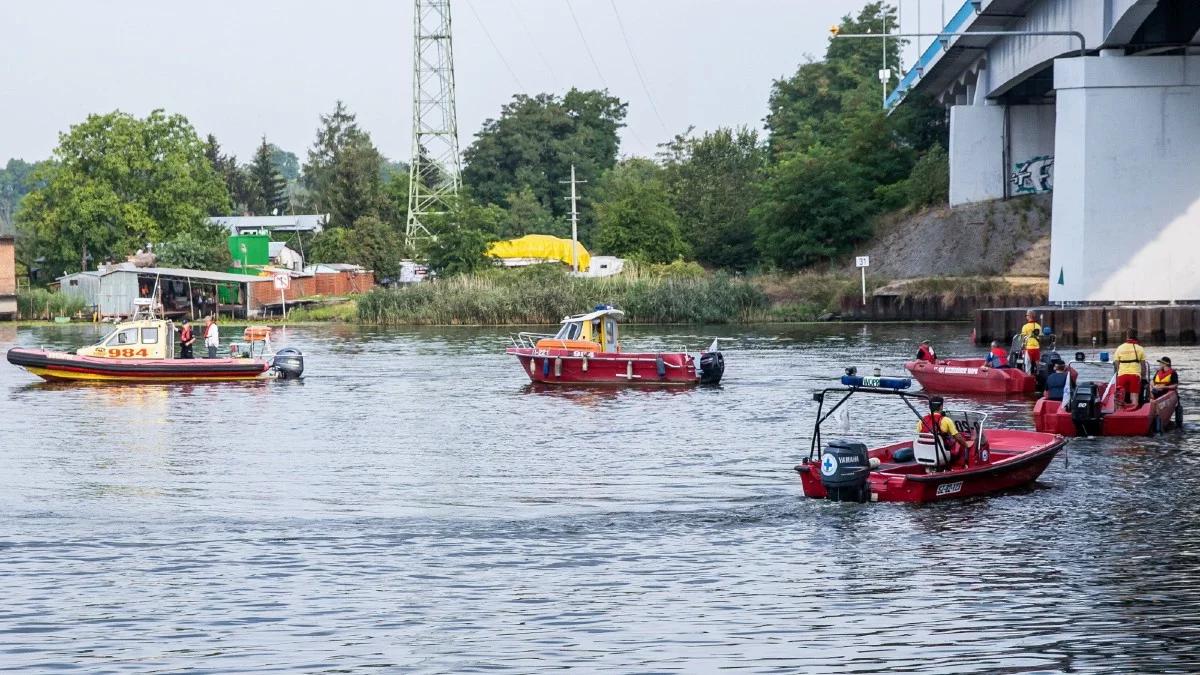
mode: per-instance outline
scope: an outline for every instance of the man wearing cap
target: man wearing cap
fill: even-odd
[[[930,341],[926,339],[921,341],[916,356],[916,360],[932,363],[936,362],[936,355],[930,344]]]
[[[1177,372],[1173,369],[1170,357],[1163,357],[1158,360],[1160,367],[1153,377],[1152,397],[1156,398],[1160,397],[1171,391],[1176,391],[1178,384],[1178,377]]]
[[[930,413],[922,418],[917,425],[917,433],[937,433],[941,438],[943,446],[949,451],[951,464],[958,460],[963,450],[970,446],[959,430],[953,420],[943,415],[944,398],[937,396],[932,396],[929,400]]]

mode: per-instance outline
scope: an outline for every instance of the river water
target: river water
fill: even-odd
[[[814,410],[810,395],[851,364],[897,370],[920,337],[932,337],[943,354],[972,352],[963,325],[819,325],[722,328],[630,327],[626,345],[705,344],[714,333],[729,337],[723,386],[685,390],[532,390],[516,362],[502,354],[505,331],[443,328],[386,330],[336,326],[289,328],[285,341],[306,351],[308,371],[304,381],[164,386],[48,386],[6,363],[0,364],[0,669],[38,673],[73,669],[89,672],[460,672],[497,669],[524,672],[563,667],[624,672],[706,671],[731,666],[754,672],[1194,672],[1200,668],[1200,476],[1196,436],[1075,441],[1031,489],[996,497],[924,507],[827,503],[804,499],[792,468],[807,451]],[[912,414],[891,404],[856,404],[838,433],[875,441],[911,431]],[[0,328],[0,345],[71,347],[94,338],[93,328]],[[967,406],[989,412],[994,426],[1029,428],[1029,401],[981,401]],[[1200,348],[1171,348],[1186,381],[1200,366]]]

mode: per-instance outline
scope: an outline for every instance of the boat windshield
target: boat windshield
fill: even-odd
[[[1114,368],[1112,363],[1096,362],[1088,362],[1072,361],[1068,366],[1069,369],[1074,371],[1075,375],[1074,379],[1076,383],[1083,382],[1093,382],[1102,385],[1108,383],[1112,378],[1114,374]]]
[[[579,322],[569,322],[563,324],[558,332],[553,336],[557,339],[566,340],[574,340],[579,339],[582,329],[582,324]]]

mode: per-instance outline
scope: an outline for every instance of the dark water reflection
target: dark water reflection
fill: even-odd
[[[847,363],[896,367],[920,337],[934,337],[943,353],[968,351],[964,326],[847,326],[725,327],[729,369],[723,387],[691,390],[536,390],[501,352],[503,332],[466,329],[380,330],[349,327],[295,328],[287,337],[309,355],[309,375],[300,383],[116,387],[39,385],[16,368],[0,363],[0,665],[16,670],[157,671],[465,671],[502,668],[522,672],[562,666],[624,671],[705,671],[723,667],[785,672],[1195,671],[1200,669],[1196,442],[1187,436],[1078,442],[1033,488],[1001,497],[925,508],[831,504],[803,500],[791,467],[806,450],[813,410],[809,396]],[[879,439],[911,426],[896,408],[856,403],[845,423],[850,434]],[[91,328],[0,330],[0,344],[66,346],[85,341]],[[708,344],[712,330],[633,327],[627,342]],[[973,403],[1001,427],[1028,428],[1029,402]],[[1200,349],[1168,350],[1190,380]]]

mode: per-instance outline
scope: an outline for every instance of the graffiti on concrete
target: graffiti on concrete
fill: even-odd
[[[1053,190],[1053,179],[1054,157],[1050,155],[1043,155],[1015,164],[1010,179],[1013,185],[1015,194],[1031,194],[1049,192]]]

